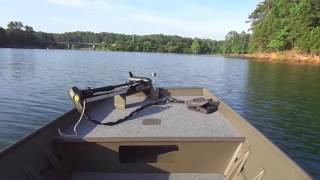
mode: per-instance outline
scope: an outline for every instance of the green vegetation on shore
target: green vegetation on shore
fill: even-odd
[[[258,4],[257,8],[250,14],[249,19],[251,23],[252,35],[250,42],[250,52],[259,52],[264,51],[271,52],[291,50],[294,49],[300,52],[316,54],[320,54],[320,0],[266,0]]]
[[[35,32],[31,26],[24,25],[20,22],[10,22],[6,29],[0,28],[0,47],[37,48],[58,48],[71,49],[90,48],[94,42],[95,44],[94,48],[98,50],[121,51],[154,52],[197,54],[245,54],[270,53],[292,51],[303,54],[320,55],[320,0],[264,0],[258,4],[256,8],[249,16],[249,21],[251,24],[250,33],[232,31],[228,33],[223,41],[208,39],[191,38],[158,34],[150,35],[131,35],[101,32],[103,33],[83,32],[49,33],[39,32]]]
[[[250,53],[250,57],[262,57],[258,54],[264,53],[264,57],[272,56],[276,56],[277,52],[285,52],[281,54],[287,54],[290,58],[293,50],[294,51],[299,54],[309,55],[307,54],[316,55],[320,55],[320,0],[264,0],[258,4],[256,8],[249,16],[249,22],[251,23],[250,34],[247,38],[245,34],[238,34],[235,32],[230,32],[226,37],[224,44],[224,54],[243,54]],[[240,51],[240,47],[244,47],[244,51]],[[266,56],[266,53],[271,54]],[[270,59],[277,59],[274,57]]]
[[[52,48],[75,49],[92,47],[91,43],[95,43],[95,49],[99,50],[120,51],[152,52],[175,53],[198,54],[213,54],[222,53],[222,46],[223,42],[209,39],[189,38],[177,36],[172,36],[159,34],[149,35],[130,35],[101,32],[103,33],[84,32],[76,31],[78,32],[54,33],[35,32],[32,27],[25,25],[25,26],[20,22],[10,22],[6,29],[0,28],[0,47],[34,48]],[[62,42],[70,42],[71,46],[68,47],[68,43],[60,43]]]

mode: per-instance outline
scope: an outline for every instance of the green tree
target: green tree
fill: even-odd
[[[287,30],[288,29],[283,29],[281,30],[275,34],[275,38],[273,38],[267,46],[269,49],[274,50],[280,51],[281,50],[285,50],[287,46],[288,40],[287,42],[287,38],[289,34]]]
[[[34,32],[33,28],[31,26],[25,25],[24,28],[26,32]]]
[[[22,22],[14,21],[10,21],[12,22],[9,22],[8,26],[7,24],[8,31],[22,31],[24,26],[23,26]]]
[[[240,33],[240,34],[235,31],[230,31],[226,36],[223,45],[223,53],[228,54],[243,54],[248,52],[248,48],[249,44],[250,35],[244,32],[244,31]]]
[[[318,27],[310,31],[304,33],[301,38],[297,41],[297,47],[303,52],[316,54],[320,54],[320,27]]]
[[[201,49],[199,41],[196,39],[194,40],[193,41],[193,42],[191,46],[191,52],[194,54],[199,54]]]
[[[7,35],[6,30],[1,27],[0,28],[0,47],[2,47],[8,44],[8,39]]]
[[[241,54],[243,54],[247,53],[249,48],[250,34],[247,33],[243,31],[240,33],[240,41],[241,47],[240,45],[241,50]]]

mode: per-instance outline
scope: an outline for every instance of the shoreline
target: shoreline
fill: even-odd
[[[282,52],[262,53],[242,54],[231,54],[225,55],[226,57],[239,58],[243,58],[252,59],[258,61],[278,62],[284,63],[299,64],[315,64],[320,65],[320,55],[304,54],[298,53],[294,51],[284,51]]]
[[[37,48],[19,47],[0,47],[0,49],[24,49],[29,50],[27,49],[34,50],[32,49],[47,50],[64,50],[77,51],[81,51],[98,52],[116,52],[133,53],[143,53],[160,54],[165,54],[182,55],[186,55],[203,56],[224,56],[224,54],[216,53],[218,54],[212,54],[200,53],[196,54],[188,53],[168,52],[164,52],[148,51],[130,51],[112,50],[108,50],[94,49],[94,50],[90,48],[82,48],[74,49],[56,48]]]

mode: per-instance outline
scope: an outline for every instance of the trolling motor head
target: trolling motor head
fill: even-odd
[[[151,79],[146,77],[141,77],[135,76],[131,73],[133,72],[129,72],[129,76],[128,81],[130,83],[134,83],[138,82],[151,84],[152,82],[152,80]]]
[[[80,112],[82,112],[83,104],[84,97],[83,96],[81,90],[80,90],[76,87],[72,87],[68,92],[70,98],[75,108]]]
[[[77,87],[73,87],[70,89],[68,94],[72,101],[75,108],[80,112],[84,111],[83,110],[84,103],[96,101],[108,98],[113,96],[120,95],[129,95],[134,94],[140,92],[144,92],[149,95],[153,94],[154,89],[153,85],[152,80],[146,77],[140,77],[134,76],[130,71],[129,74],[128,82],[123,84],[107,86],[106,87],[94,88],[95,89],[90,88],[82,90],[78,89]]]

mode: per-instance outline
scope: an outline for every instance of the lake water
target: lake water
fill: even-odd
[[[0,148],[4,147],[61,115],[73,107],[67,95],[67,91],[71,86],[86,87],[95,87],[121,83],[125,81],[130,70],[138,75],[150,76],[152,72],[158,73],[158,86],[199,86],[206,87],[212,91],[251,123],[315,178],[320,178],[320,66],[308,65],[299,65],[259,62],[237,59],[230,59],[218,56],[203,56],[148,53],[107,52],[57,50],[0,49]]]

